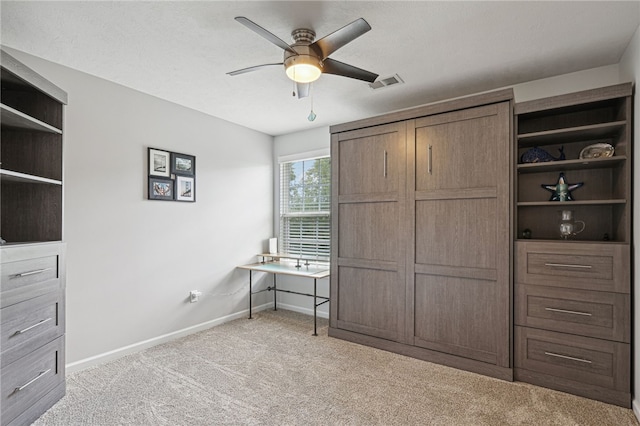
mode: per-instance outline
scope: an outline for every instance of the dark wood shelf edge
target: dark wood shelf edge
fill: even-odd
[[[3,50],[0,50],[2,66],[5,69],[9,72],[25,82],[25,86],[31,85],[48,96],[66,105],[68,100],[66,92],[28,67],[17,60],[12,56]]]
[[[519,115],[573,106],[577,104],[582,104],[594,102],[604,101],[617,98],[631,96],[633,92],[633,83],[628,82],[615,85],[585,91],[576,93],[572,93],[517,103],[514,106],[514,114]]]
[[[14,171],[2,169],[0,167],[0,178],[3,182],[22,183],[42,184],[47,185],[62,186],[62,181],[60,180],[48,178],[40,176],[32,175]]]
[[[586,206],[609,205],[616,205],[625,204],[628,202],[624,199],[613,199],[609,200],[591,200],[575,201],[559,202],[555,201],[533,202],[518,202],[516,207],[548,207],[571,206],[569,205],[578,206]]]
[[[609,240],[611,241],[595,240],[584,240],[572,239],[568,240],[558,239],[544,239],[538,238],[539,239],[532,238],[534,239],[515,238],[515,242],[522,242],[545,243],[573,244],[586,244],[584,243],[592,244],[601,244],[606,245],[610,244],[623,245],[629,245],[629,242],[625,241]]]
[[[627,120],[622,120],[620,121],[599,123],[582,126],[573,127],[548,130],[529,133],[519,134],[517,136],[518,140],[525,140],[539,137],[560,136],[567,134],[586,132],[599,129],[616,129],[621,128],[627,124]]]
[[[44,122],[4,104],[0,104],[0,108],[2,121],[2,128],[15,129],[26,131],[36,131],[57,134],[61,135],[63,133],[61,129]]]
[[[618,164],[627,160],[627,156],[623,155],[610,157],[593,159],[582,159],[564,160],[534,163],[521,163],[517,165],[517,171],[520,173],[530,173],[552,171],[559,171],[563,169],[575,170],[579,169],[602,168]]]
[[[4,244],[0,245],[0,249],[5,248],[9,248],[13,247],[33,245],[52,244],[60,244],[64,242],[61,240],[39,240],[37,241],[29,241],[11,242],[7,242]]]

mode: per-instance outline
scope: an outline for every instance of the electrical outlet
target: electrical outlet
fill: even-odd
[[[202,292],[195,290],[190,292],[190,303],[194,303],[199,301],[199,298]]]

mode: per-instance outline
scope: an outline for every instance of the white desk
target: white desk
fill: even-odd
[[[237,266],[241,269],[245,269],[249,271],[249,319],[252,319],[252,295],[267,291],[274,291],[274,310],[277,310],[277,303],[276,296],[277,292],[282,292],[301,295],[314,298],[314,331],[313,335],[317,337],[317,307],[329,302],[329,297],[317,296],[317,280],[330,277],[330,266],[327,264],[312,264],[310,259],[304,259],[296,257],[289,257],[282,255],[278,255],[260,254],[263,261],[252,264]],[[304,293],[290,290],[277,289],[276,275],[290,275],[309,278],[313,279],[313,294]],[[265,289],[254,292],[252,286],[252,275],[254,271],[270,273],[273,275],[273,286],[269,286]],[[279,259],[290,259],[297,260],[296,263],[285,261]],[[303,260],[306,264],[299,264]],[[267,261],[267,257],[273,260]]]

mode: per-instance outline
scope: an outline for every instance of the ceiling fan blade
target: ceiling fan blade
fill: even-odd
[[[362,80],[371,83],[375,81],[378,75],[373,73],[329,58],[324,60],[322,72],[324,73],[337,75]]]
[[[296,83],[296,90],[298,98],[299,99],[306,97],[308,97],[310,92],[310,83]]]
[[[258,70],[264,68],[277,65],[279,66],[283,66],[283,63],[271,63],[269,64],[264,64],[250,67],[237,70],[230,72],[226,73],[229,75],[233,76],[241,74]]]
[[[320,39],[311,44],[312,49],[313,48],[317,47],[321,53],[323,59],[326,58],[331,54],[348,43],[372,29],[371,27],[363,18],[359,18],[351,23]]]
[[[294,50],[284,41],[278,37],[262,27],[245,17],[240,16],[234,19],[246,27],[255,32],[259,35],[268,40],[277,46],[295,55],[299,54]]]

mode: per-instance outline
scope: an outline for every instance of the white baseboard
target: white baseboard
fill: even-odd
[[[95,365],[101,364],[139,351],[201,331],[236,319],[243,318],[248,316],[248,309],[243,311],[192,326],[173,332],[140,342],[94,356],[70,363],[65,366],[67,373],[80,371]],[[256,312],[268,309],[273,307],[273,302],[254,307],[252,311]]]
[[[280,308],[300,313],[311,316],[313,316],[313,309],[305,308],[296,305],[292,305],[279,302],[277,304],[278,308]],[[328,313],[323,311],[317,310],[317,317],[328,319],[329,317]]]
[[[635,416],[640,423],[640,402],[639,402],[635,399],[633,400],[632,401],[632,409]]]

